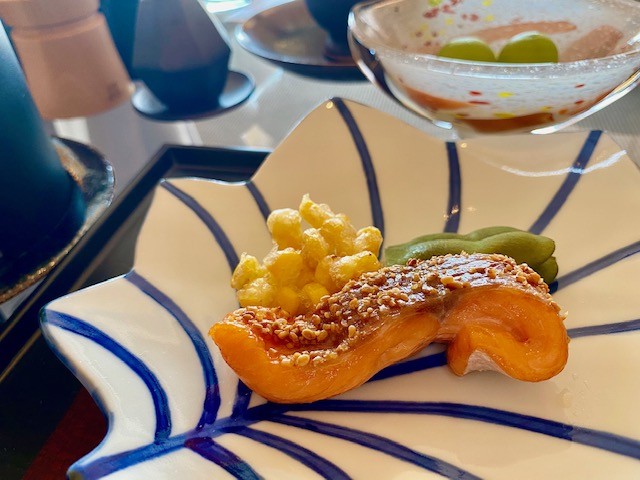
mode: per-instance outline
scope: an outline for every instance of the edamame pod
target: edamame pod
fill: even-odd
[[[405,264],[410,258],[427,259],[437,255],[456,254],[463,252],[472,253],[499,253],[511,257],[519,263],[525,263],[538,272],[548,282],[553,281],[557,272],[557,264],[552,257],[556,245],[552,239],[510,227],[488,227],[463,235],[450,233],[425,235],[404,244],[388,247],[385,251],[385,261],[387,265],[398,264]],[[544,273],[537,269],[544,264]]]
[[[443,232],[439,233],[423,235],[403,244],[387,247],[385,250],[385,254],[389,256],[396,257],[402,255],[401,253],[395,253],[404,251],[407,247],[429,241],[443,239],[463,239],[476,241],[496,234],[517,231],[522,231],[512,227],[500,226],[494,226],[492,227],[487,227],[470,232],[469,234],[463,235],[456,233]]]
[[[547,284],[550,284],[556,277],[558,273],[559,269],[556,258],[553,255],[544,262],[538,266],[532,268],[544,279]]]

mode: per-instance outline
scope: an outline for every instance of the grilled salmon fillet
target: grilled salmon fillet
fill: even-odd
[[[350,281],[340,292],[323,297],[313,312],[292,317],[281,308],[247,307],[236,310],[211,327],[210,334],[225,360],[247,386],[268,400],[281,403],[304,403],[331,397],[361,385],[380,370],[417,352],[432,342],[448,343],[447,362],[455,374],[462,375],[477,370],[496,370],[516,379],[535,382],[547,379],[559,373],[565,366],[568,356],[568,338],[560,310],[540,276],[525,264],[519,265],[511,258],[497,254],[463,254],[436,257],[423,261],[411,260],[405,265],[389,266]]]

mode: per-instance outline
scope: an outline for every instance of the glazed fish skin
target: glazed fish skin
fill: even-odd
[[[212,327],[210,333],[228,364],[249,387],[269,400],[283,403],[308,402],[330,397],[362,384],[381,369],[413,354],[434,341],[448,343],[448,362],[454,373],[461,375],[477,370],[496,370],[521,380],[538,381],[550,378],[563,369],[568,357],[568,339],[560,310],[551,297],[547,286],[536,272],[500,254],[460,254],[436,257],[425,261],[410,260],[407,265],[386,267],[350,282],[338,293],[325,297],[312,313],[291,318],[279,308],[249,307],[234,311]]]

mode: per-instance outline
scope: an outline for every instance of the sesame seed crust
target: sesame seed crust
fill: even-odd
[[[361,275],[358,279],[350,281],[338,293],[323,296],[313,312],[292,317],[280,307],[269,307],[249,306],[230,313],[224,318],[224,322],[246,325],[250,327],[252,333],[265,341],[268,353],[274,361],[284,366],[301,367],[308,365],[316,366],[337,359],[340,354],[346,352],[357,342],[374,331],[379,320],[385,317],[393,317],[408,309],[418,312],[422,310],[441,311],[444,316],[444,302],[466,289],[485,287],[506,287],[516,289],[536,297],[559,312],[559,308],[550,295],[548,287],[537,273],[525,264],[518,265],[512,258],[497,254],[462,254],[437,256],[425,261],[412,259],[405,265],[395,265]]]

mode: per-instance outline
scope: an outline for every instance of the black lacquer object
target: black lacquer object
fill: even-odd
[[[134,41],[139,0],[101,0],[101,9],[107,20],[116,47],[131,78],[135,79],[134,72],[132,66]]]
[[[253,89],[253,82],[246,75],[237,73],[230,78],[228,66],[231,50],[223,30],[196,0],[139,0],[132,65],[135,77],[144,82],[146,88],[139,89],[131,100],[134,106],[142,115],[159,120],[180,120],[216,114],[238,105],[248,97]]]
[[[312,17],[329,35],[325,47],[325,55],[329,58],[351,57],[348,42],[348,16],[352,6],[362,0],[305,0],[306,5]]]
[[[85,207],[79,188],[64,168],[49,137],[45,132],[42,121],[27,87],[25,79],[4,29],[0,26],[0,280],[0,287],[11,285],[20,275],[47,258],[73,236],[84,221]]]

